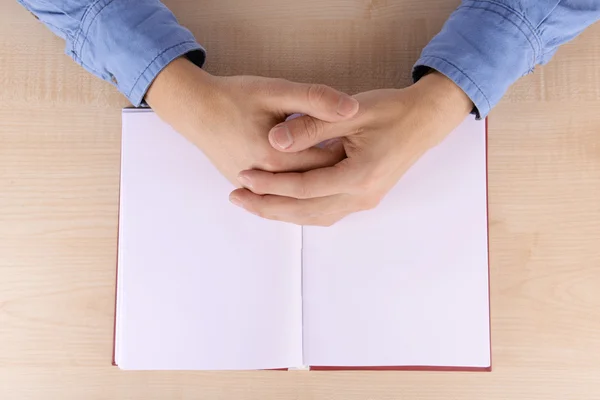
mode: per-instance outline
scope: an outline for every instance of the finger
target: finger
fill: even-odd
[[[269,96],[268,103],[271,107],[287,114],[297,113],[306,114],[322,120],[333,122],[340,121],[352,117],[358,112],[359,104],[357,100],[350,96],[325,85],[317,84],[305,84],[292,82],[285,80],[274,79],[267,83]]]
[[[351,135],[356,133],[358,128],[358,121],[354,119],[352,120],[332,123],[323,121],[309,116],[302,116],[277,125],[271,129],[268,136],[271,146],[280,151],[291,152],[300,151],[314,146],[331,139]]]
[[[275,173],[258,170],[250,170],[242,171],[238,176],[239,181],[247,188],[251,190],[255,193],[276,195],[299,199],[305,199],[323,197],[350,192],[356,182],[360,177],[352,171],[342,162],[330,167],[316,169],[300,173],[289,172],[279,173]]]
[[[348,213],[345,209],[348,202],[344,201],[343,196],[333,196],[320,198],[301,200],[287,197],[267,195],[263,196],[253,193],[246,189],[237,189],[231,193],[230,200],[233,204],[237,205],[254,214],[264,218],[298,224],[309,224],[316,225],[334,221],[336,216],[340,216]]]
[[[317,148],[315,147],[296,153],[281,155],[282,159],[282,165],[275,170],[279,171],[301,172],[333,166],[346,158],[346,154],[343,145],[332,145],[324,148]]]

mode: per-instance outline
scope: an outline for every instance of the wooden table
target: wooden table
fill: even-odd
[[[517,83],[490,116],[489,178],[491,238],[493,373],[353,372],[125,373],[111,365],[119,178],[120,110],[128,102],[110,86],[86,73],[62,53],[63,43],[12,0],[0,4],[0,399],[7,399],[345,399],[600,399],[600,25],[596,25],[559,51],[552,63]],[[422,47],[435,34],[458,1],[428,0],[218,0],[183,0],[166,2],[209,50],[208,71],[223,74],[259,74],[326,83],[351,93],[379,87],[405,86],[410,83],[410,70]]]

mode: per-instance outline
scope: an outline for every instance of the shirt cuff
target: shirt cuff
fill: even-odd
[[[205,59],[205,51],[196,41],[192,33],[178,23],[174,15],[159,0],[148,0],[136,1],[135,7],[132,2],[111,0],[98,0],[89,7],[82,20],[81,27],[72,41],[68,42],[66,52],[85,68],[96,75],[116,86],[130,101],[135,106],[140,106],[148,88],[155,78],[170,62],[179,57],[184,55],[201,68]]]
[[[469,97],[475,105],[474,114],[483,119],[500,100],[511,84],[521,77],[533,71],[542,48],[540,40],[533,26],[522,14],[507,6],[491,1],[465,1],[450,17],[441,30],[424,49],[413,70],[413,81],[417,81],[430,69],[434,69],[445,75],[457,84]]]

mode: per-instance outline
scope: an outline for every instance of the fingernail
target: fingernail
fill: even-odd
[[[347,116],[354,115],[358,109],[359,105],[358,101],[352,97],[344,95],[343,94],[340,98],[337,109],[337,113],[342,116]]]
[[[271,133],[272,142],[281,149],[286,149],[290,147],[293,143],[293,139],[289,130],[286,125],[281,125],[276,127],[275,127]]]
[[[242,202],[239,198],[235,196],[231,196],[229,199],[231,203],[239,207],[243,207],[243,203]]]
[[[243,175],[238,175],[238,180],[242,186],[243,186],[250,189],[252,188],[252,184],[251,180],[247,177]]]

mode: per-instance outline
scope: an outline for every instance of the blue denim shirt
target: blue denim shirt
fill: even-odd
[[[572,39],[600,18],[600,0],[464,0],[447,21],[439,34],[426,46],[413,71],[415,81],[432,68],[446,75],[462,88],[473,101],[477,115],[484,118],[501,98],[511,84],[522,76],[532,72],[536,65],[548,62],[560,45]],[[66,53],[90,72],[113,84],[136,106],[140,105],[149,86],[158,73],[173,59],[185,55],[200,67],[204,64],[205,52],[189,30],[178,24],[173,14],[158,0],[17,0],[66,41]]]
[[[451,15],[439,34],[425,47],[413,71],[413,77],[416,81],[430,68],[440,71],[454,81],[471,99],[475,106],[475,114],[484,118],[499,101],[510,86],[521,77],[533,71],[536,65],[548,63],[560,45],[574,38],[590,25],[600,18],[600,0],[465,0]]]
[[[86,69],[101,78],[113,84],[137,107],[141,104],[148,88],[160,71],[174,59],[186,54],[197,65],[202,66],[205,58],[205,51],[197,42],[191,32],[179,24],[173,14],[158,0],[18,0],[49,28],[66,41],[66,53]]]

